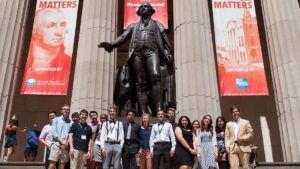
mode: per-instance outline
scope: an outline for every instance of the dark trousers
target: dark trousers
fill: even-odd
[[[171,169],[171,156],[170,158],[171,144],[166,142],[165,142],[163,143],[156,143],[154,144],[153,153],[153,169],[159,169],[160,161],[161,157],[163,158],[164,162],[164,168],[167,169]]]
[[[137,154],[139,149],[139,145],[135,143],[129,144],[128,144],[125,142],[123,149],[123,169],[138,169],[136,159],[136,154]]]
[[[220,161],[218,162],[219,168],[220,169],[230,169],[230,166],[229,161]]]

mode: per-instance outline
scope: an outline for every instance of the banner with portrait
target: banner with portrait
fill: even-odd
[[[155,14],[151,17],[153,20],[157,20],[163,24],[166,29],[168,29],[168,7],[167,0],[124,0],[124,23],[123,28],[126,29],[126,27],[132,23],[137,22],[140,20],[140,16],[137,15],[136,12],[139,6],[143,3],[150,3],[155,10]]]
[[[40,95],[67,95],[72,58],[73,49],[76,25],[79,0],[62,0],[58,1],[50,0],[37,0],[36,8],[33,25],[30,45],[21,88],[21,94]]]
[[[264,67],[261,47],[256,15],[254,0],[213,0],[212,2],[215,37],[216,49],[218,68],[220,92],[221,96],[268,95],[268,90]]]

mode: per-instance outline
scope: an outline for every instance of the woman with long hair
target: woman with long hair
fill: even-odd
[[[213,132],[212,119],[210,115],[204,115],[201,121],[201,128],[199,133],[198,134],[198,142],[200,150],[197,152],[200,152],[200,161],[202,169],[218,169],[218,164],[216,161],[217,152],[215,152],[215,139],[213,136]]]
[[[178,141],[175,152],[176,152],[176,157],[178,165],[180,168],[181,169],[191,169],[194,164],[194,158],[196,154],[195,144],[194,146],[195,141],[194,140],[196,139],[194,134],[193,133],[193,129],[190,120],[187,116],[181,116],[178,123],[178,127],[176,127],[175,131],[175,135]]]
[[[201,127],[200,122],[199,120],[194,120],[192,123],[193,134],[194,132],[195,136],[197,132],[200,128]]]
[[[6,141],[5,144],[5,148],[7,148],[7,154],[4,158],[4,162],[6,162],[10,160],[15,151],[15,147],[17,144],[17,140],[16,135],[17,131],[19,133],[24,133],[28,130],[26,129],[22,129],[24,130],[19,129],[18,124],[19,126],[19,121],[17,120],[15,116],[13,116],[12,119],[8,125],[6,125],[5,130]]]
[[[152,169],[152,155],[151,157],[149,142],[151,133],[150,120],[151,117],[150,114],[146,113],[145,112],[142,116],[142,121],[140,133],[140,138],[142,139],[142,143],[141,148],[139,152],[140,156],[140,169],[144,169],[145,167],[145,162],[146,164],[146,169]]]
[[[216,124],[215,128],[216,134],[217,143],[218,151],[218,158],[217,158],[219,166],[220,169],[229,169],[230,167],[228,159],[228,155],[226,150],[225,141],[225,130],[227,121],[221,116],[218,116],[216,120]]]

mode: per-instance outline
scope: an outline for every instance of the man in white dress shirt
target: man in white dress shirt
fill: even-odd
[[[56,116],[56,112],[54,111],[50,111],[49,110],[48,115],[49,124],[45,125],[43,128],[41,133],[39,137],[39,142],[44,145],[46,149],[45,162],[45,168],[48,169],[49,165],[49,158],[51,146],[52,141],[53,137],[51,133],[52,124],[53,120]]]
[[[163,158],[164,162],[164,168],[166,169],[170,169],[171,167],[171,158],[169,157],[173,157],[175,154],[176,141],[174,133],[172,127],[171,123],[165,122],[164,119],[165,115],[163,111],[158,111],[157,116],[158,123],[157,123],[153,125],[150,137],[150,143],[149,141],[150,147],[150,151],[153,157],[153,168],[155,169],[159,169],[160,161],[161,157]]]
[[[109,112],[110,120],[103,123],[101,131],[100,144],[102,148],[102,154],[104,158],[103,165],[103,169],[109,169],[110,167],[109,168],[111,161],[112,156],[114,156],[114,160],[113,165],[114,165],[114,169],[118,169],[120,168],[120,164],[122,148],[124,143],[124,135],[123,126],[122,122],[118,121],[117,122],[116,116],[117,112],[116,111],[116,107],[114,106],[110,106],[108,110],[109,110]]]

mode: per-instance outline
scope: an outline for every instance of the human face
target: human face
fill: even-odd
[[[158,121],[162,122],[164,119],[164,112],[163,111],[159,111],[157,114],[157,117]]]
[[[90,119],[94,122],[98,121],[97,120],[98,115],[95,113],[90,113]]]
[[[135,117],[134,113],[133,112],[129,112],[127,116],[128,123],[129,122],[133,122]]]
[[[204,124],[204,126],[208,127],[209,124],[211,124],[211,120],[210,116],[205,116],[203,120]]]
[[[232,116],[233,120],[238,121],[240,117],[240,110],[239,112],[238,108],[234,108],[231,113],[232,113]]]
[[[183,128],[187,128],[188,124],[188,122],[187,117],[186,119],[185,117],[181,119],[181,123],[183,127]]]
[[[176,115],[174,111],[169,110],[168,113],[168,117],[170,122],[174,122],[176,117]]]
[[[65,18],[62,12],[47,12],[45,14],[40,27],[39,31],[40,35],[39,42],[46,47],[57,47],[61,46],[64,42],[65,37],[67,32],[67,23]]]
[[[196,120],[193,124],[193,129],[196,130],[194,129],[199,129],[200,127],[200,123],[197,121]]]
[[[100,116],[100,122],[103,123],[107,120],[106,116],[104,114]]]
[[[68,118],[69,116],[70,111],[70,107],[66,106],[63,106],[61,110],[61,112],[64,117],[64,118]]]
[[[79,118],[81,123],[85,123],[88,117],[88,114],[83,112],[81,114],[80,112]]]
[[[148,115],[144,115],[142,119],[143,126],[148,126],[150,119]]]
[[[224,125],[225,125],[223,120],[220,118],[217,119],[217,124],[220,129],[224,129]]]
[[[80,119],[79,116],[78,117],[77,115],[73,117],[72,120],[74,122],[79,122]]]
[[[51,123],[52,125],[53,120],[56,116],[55,113],[50,113],[48,117],[49,123]]]
[[[110,108],[109,111],[110,119],[115,119],[116,117],[116,110],[114,108]]]
[[[33,126],[33,130],[38,131],[39,128],[37,124],[34,124]]]

